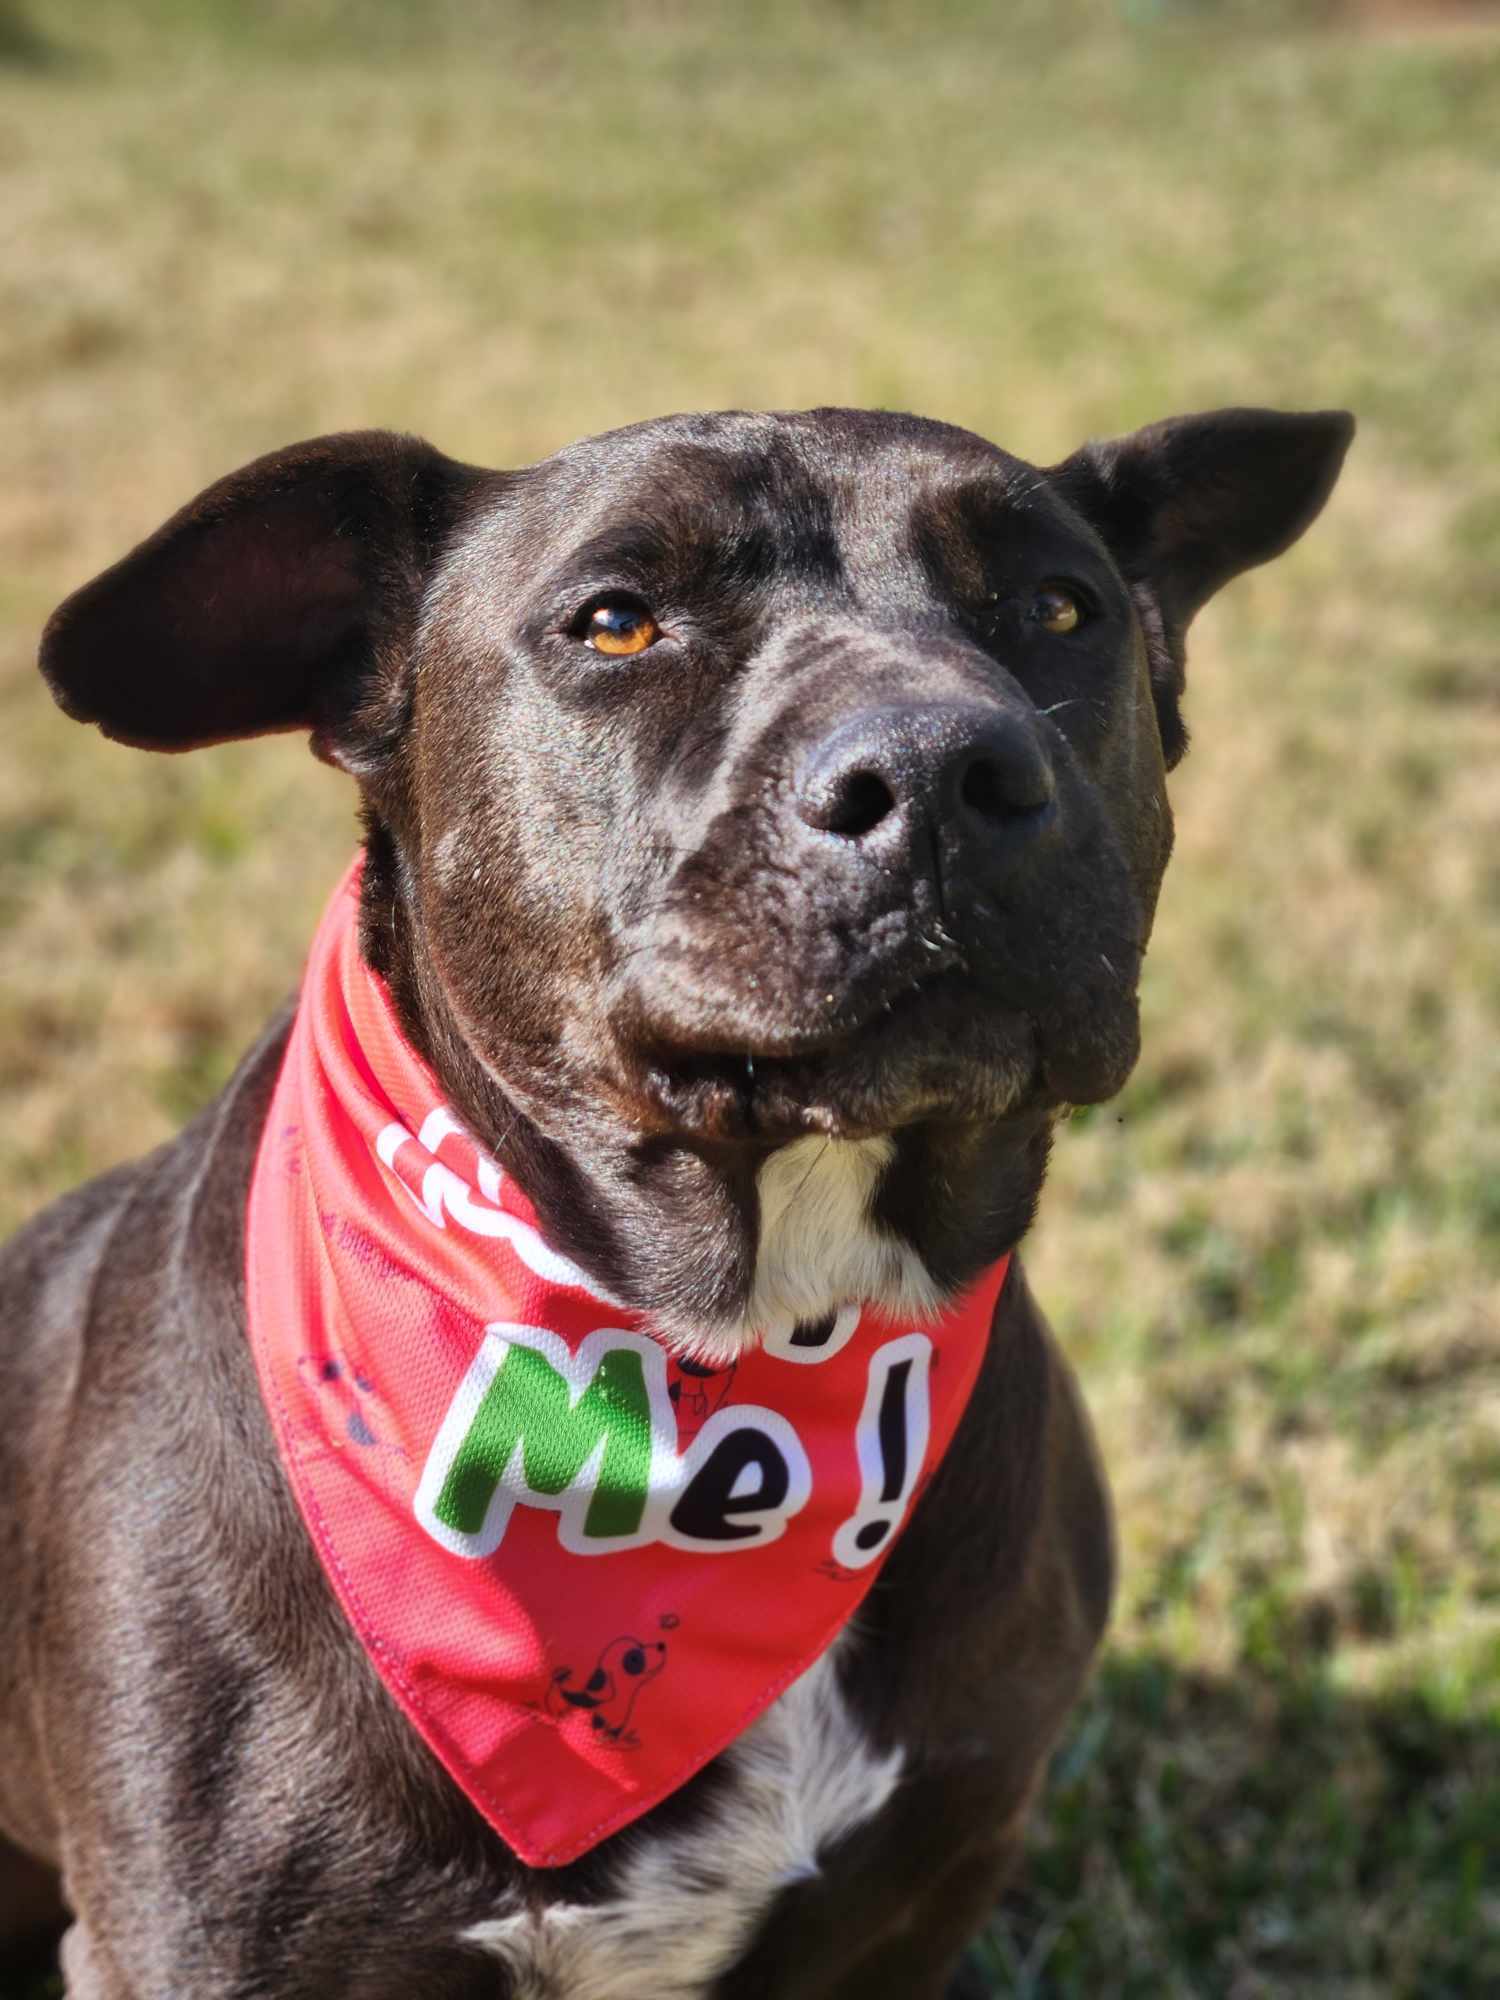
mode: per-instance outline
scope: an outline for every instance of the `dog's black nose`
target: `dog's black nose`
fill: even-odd
[[[988,705],[925,704],[874,708],[847,719],[817,747],[802,770],[796,805],[803,821],[816,830],[851,842],[883,845],[892,838],[935,833],[967,850],[1019,852],[1049,823],[1054,792],[1053,772],[1038,734],[1024,714]]]

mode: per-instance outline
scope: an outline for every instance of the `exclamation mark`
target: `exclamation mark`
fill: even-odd
[[[902,1520],[925,1461],[930,1423],[928,1382],[932,1342],[922,1334],[912,1333],[883,1345],[871,1358],[865,1401],[855,1437],[861,1476],[859,1509],[837,1530],[832,1544],[834,1558],[846,1569],[866,1566],[888,1546]]]

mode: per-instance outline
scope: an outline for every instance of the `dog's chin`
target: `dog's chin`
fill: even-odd
[[[777,1146],[807,1135],[853,1140],[888,1134],[919,1123],[990,1123],[1051,1107],[1095,1101],[1119,1088],[1135,1056],[1133,995],[1123,1010],[1129,1020],[1098,1019],[1092,1032],[1068,1025],[1062,1007],[1054,1020],[997,1005],[964,976],[948,971],[881,1005],[871,1018],[837,1033],[788,1021],[770,1035],[764,1023],[694,1021],[690,1030],[669,1021],[634,1022],[616,1036],[624,1088],[641,1129],[693,1142]]]

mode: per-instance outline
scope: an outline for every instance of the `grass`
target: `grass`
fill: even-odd
[[[353,831],[350,795],[291,742],[154,762],[105,745],[51,710],[30,663],[49,606],[221,470],[300,434],[376,422],[420,430],[463,457],[517,463],[583,432],[672,408],[846,401],[914,408],[969,424],[1036,459],[1171,410],[1231,401],[1353,405],[1363,431],[1331,512],[1291,558],[1242,582],[1200,621],[1190,675],[1194,749],[1172,785],[1180,836],[1145,980],[1146,1054],[1128,1091],[1063,1134],[1030,1264],[1094,1407],[1120,1510],[1125,1579],[1109,1657],[1058,1762],[1027,1870],[984,1947],[997,1995],[1476,1995],[1500,1990],[1500,380],[1500,32],[1488,10],[1168,4],[821,4],[440,5],[45,0],[0,9],[0,363],[7,389],[0,547],[0,1222],[169,1131],[214,1089],[285,987]]]

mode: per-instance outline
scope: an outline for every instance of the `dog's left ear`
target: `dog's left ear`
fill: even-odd
[[[1231,578],[1284,552],[1311,525],[1332,491],[1354,431],[1354,418],[1342,410],[1301,413],[1232,408],[1158,422],[1117,440],[1089,443],[1047,474],[1066,500],[1098,531],[1130,585],[1145,627],[1165,761],[1170,769],[1182,756],[1187,739],[1180,713],[1187,627],[1198,610]]]
[[[145,749],[178,750],[281,730],[307,730],[319,754],[360,776],[376,768],[401,723],[402,669],[420,610],[423,587],[468,495],[494,477],[457,463],[417,438],[367,431],[317,438],[269,455],[218,481],[119,562],[72,595],[53,615],[43,635],[39,664],[57,702],[72,718],[97,724],[110,737]]]

